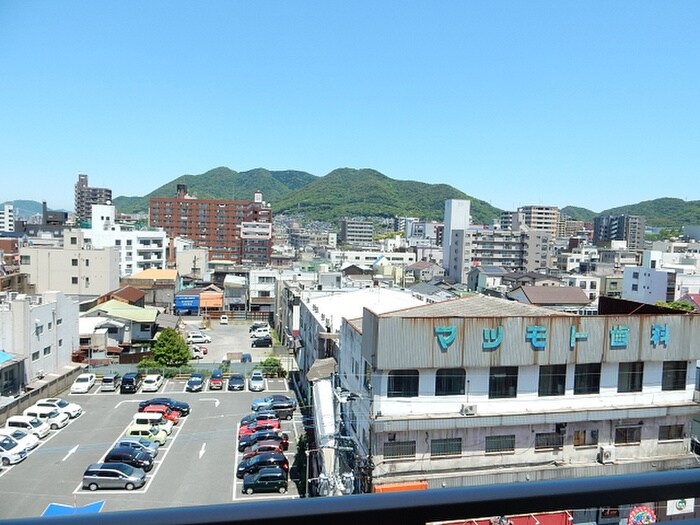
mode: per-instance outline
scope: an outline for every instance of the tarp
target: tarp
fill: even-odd
[[[49,504],[42,515],[42,517],[57,516],[81,514],[99,513],[104,505],[105,501],[103,500],[80,507],[56,503]]]

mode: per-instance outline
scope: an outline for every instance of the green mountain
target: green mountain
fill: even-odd
[[[575,220],[588,221],[592,221],[595,216],[598,215],[597,213],[585,208],[572,206],[566,206],[560,210],[562,215],[567,215]]]
[[[306,217],[319,220],[333,221],[345,216],[414,216],[430,220],[442,220],[444,213],[444,202],[448,199],[470,199],[472,216],[475,223],[489,223],[493,219],[498,217],[501,211],[485,202],[469,196],[451,186],[443,184],[430,184],[412,181],[399,181],[388,177],[375,170],[342,168],[338,169],[298,190],[274,204],[274,211],[281,213],[302,212]]]
[[[618,207],[603,211],[600,215],[617,214],[637,215],[645,217],[647,226],[670,228],[679,228],[684,225],[700,225],[700,201],[686,201],[676,198],[660,198],[652,200],[640,202],[640,203]]]
[[[315,180],[316,176],[300,171],[269,171],[265,169],[259,168],[243,172],[237,172],[225,167],[219,167],[198,175],[184,175],[161,186],[144,197],[132,197],[120,196],[112,200],[119,211],[126,213],[144,212],[148,210],[150,197],[171,197],[176,195],[178,183],[187,185],[189,194],[202,199],[225,199],[251,201],[255,191],[262,191],[265,200],[273,203]]]

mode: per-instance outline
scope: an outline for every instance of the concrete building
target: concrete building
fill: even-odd
[[[545,231],[549,233],[552,238],[556,237],[557,233],[559,218],[559,209],[555,206],[545,206],[529,205],[518,208],[518,214],[514,216],[514,221],[512,229],[517,230],[522,224],[531,229]],[[519,225],[518,221],[522,221]]]
[[[188,276],[191,280],[207,281],[211,280],[211,272],[209,268],[209,251],[204,248],[189,248],[176,250],[175,256],[176,268],[181,276]]]
[[[470,205],[470,200],[449,199],[445,201],[443,239],[443,265],[447,276],[461,283],[466,269],[470,266],[471,256],[467,245],[466,232],[471,224]]]
[[[196,247],[209,248],[211,261],[228,261],[239,263],[244,261],[248,264],[262,266],[269,264],[272,244],[272,210],[262,199],[262,194],[256,192],[253,201],[241,201],[197,199],[187,194],[187,185],[179,184],[176,197],[151,197],[149,207],[150,226],[164,229],[169,238],[183,237],[192,240]]]
[[[119,251],[114,247],[98,249],[86,242],[84,230],[64,230],[63,235],[63,245],[59,247],[42,247],[37,245],[20,247],[20,271],[27,274],[37,293],[58,290],[68,295],[77,296],[100,296],[119,287]]]
[[[346,218],[341,221],[340,233],[338,236],[338,242],[353,247],[360,247],[365,246],[370,247],[374,245],[374,226],[372,222],[360,219]]]
[[[700,317],[689,315],[611,315],[582,317],[484,296],[470,297],[381,314],[365,308],[362,318],[344,320],[339,332],[340,350],[334,397],[342,435],[336,440],[354,451],[329,474],[338,484],[347,474],[362,488],[370,478],[375,492],[387,484],[400,487],[420,482],[427,488],[471,486],[697,468],[697,458],[691,449],[692,426],[700,416],[699,393],[695,388],[695,364],[700,355],[700,347],[691,343],[700,337]]]
[[[519,230],[477,229],[469,229],[470,236],[472,265],[478,264],[488,266],[500,266],[511,271],[527,272],[549,267],[549,243],[551,236],[548,231],[524,228]]]
[[[644,217],[627,215],[608,215],[595,217],[593,227],[593,242],[598,245],[610,241],[626,241],[628,249],[633,250],[644,250],[644,241],[645,221]]]
[[[14,208],[11,203],[5,203],[0,211],[0,232],[15,232],[15,219]]]
[[[96,248],[114,247],[118,250],[120,258],[119,265],[120,278],[151,268],[164,269],[166,264],[168,241],[166,232],[159,230],[148,230],[136,229],[133,225],[117,223],[115,219],[115,207],[111,205],[92,205],[92,219],[90,228],[85,228],[85,242]]]
[[[79,338],[78,324],[79,312],[78,304],[61,292],[51,291],[36,295],[28,295],[12,293],[0,293],[0,351],[11,354],[24,364],[8,377],[4,369],[1,384],[2,390],[12,389],[17,390],[33,380],[54,372],[71,363],[73,351],[78,348]]]
[[[151,268],[131,275],[121,279],[122,286],[132,286],[144,292],[145,294],[145,304],[162,308],[167,313],[171,313],[175,302],[175,296],[182,288],[182,278],[176,269],[155,269]]]
[[[83,223],[91,221],[92,217],[92,205],[100,205],[111,204],[112,194],[111,189],[103,188],[90,187],[88,183],[88,175],[84,174],[79,174],[74,193],[75,199],[74,203],[75,207],[75,213],[78,218],[78,221]]]
[[[386,252],[374,250],[366,251],[334,250],[327,250],[320,255],[323,259],[328,260],[330,266],[339,269],[343,268],[351,264],[362,265],[372,265],[378,259],[383,257],[395,265],[403,266],[407,266],[416,262],[416,257],[414,252]]]

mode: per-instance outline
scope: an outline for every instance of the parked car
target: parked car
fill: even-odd
[[[186,387],[186,392],[201,392],[203,389],[204,381],[203,377],[201,373],[195,373],[197,372],[191,374],[187,382]]]
[[[96,381],[96,377],[95,374],[89,373],[84,373],[79,375],[75,380],[70,389],[70,392],[74,394],[81,393],[88,393],[94,385]]]
[[[268,440],[264,441],[259,441],[247,449],[243,454],[243,459],[248,459],[257,455],[265,453],[275,453],[282,454],[284,451],[282,445],[280,441],[272,440]]]
[[[289,445],[288,436],[287,434],[279,430],[266,430],[264,431],[260,431],[253,434],[244,435],[239,438],[238,447],[238,451],[243,452],[249,447],[260,441],[273,440],[279,441],[282,445],[283,450],[287,450]]]
[[[265,390],[265,379],[261,370],[253,370],[249,378],[248,383],[248,387],[250,391],[255,392],[259,392]]]
[[[229,323],[229,319],[227,315],[221,315],[219,319],[220,326],[221,325],[228,325]]]
[[[206,354],[207,356],[208,350],[206,347],[200,345],[192,345],[190,348],[191,358],[194,359],[203,359]]]
[[[128,373],[123,376],[122,381],[120,387],[120,393],[136,393],[142,385],[143,377],[138,373]]]
[[[68,424],[70,418],[67,414],[59,412],[58,410],[52,407],[40,407],[33,405],[23,411],[23,415],[36,418],[47,423],[52,430],[57,430],[64,427]]]
[[[137,424],[155,426],[165,431],[169,435],[171,434],[174,425],[173,421],[167,420],[161,412],[147,412],[145,408],[144,412],[137,412],[133,417],[133,422]]]
[[[275,466],[282,468],[286,472],[289,467],[288,460],[284,454],[266,453],[255,456],[251,458],[242,460],[239,464],[236,471],[236,477],[240,479],[244,478],[245,474],[254,473],[261,469],[261,468]]]
[[[144,410],[140,413],[158,413],[162,414],[165,419],[172,422],[173,425],[177,425],[179,421],[179,414],[177,411],[173,410],[165,405],[157,405],[153,404],[144,408]]]
[[[251,333],[260,328],[268,327],[269,330],[269,326],[267,322],[254,322],[249,328],[249,333]]]
[[[0,436],[0,461],[3,466],[7,466],[18,463],[24,460],[27,456],[26,450],[19,445],[14,439],[8,436]]]
[[[111,373],[103,376],[101,385],[100,390],[102,392],[112,391],[116,391],[120,388],[121,382],[121,375],[118,373]]]
[[[295,408],[297,407],[297,403],[295,399],[285,395],[279,394],[275,394],[262,398],[258,398],[253,401],[251,405],[251,410],[255,411],[264,410],[269,410],[273,403],[282,401],[287,403],[291,406]]]
[[[251,332],[250,333],[250,337],[254,339],[254,338],[258,338],[271,335],[270,334],[270,330],[269,326],[265,326],[256,329]]]
[[[265,336],[258,337],[252,340],[251,347],[273,347],[273,341],[272,337],[268,335],[263,335]]]
[[[228,391],[242,391],[245,386],[245,380],[243,375],[239,373],[234,373],[229,377],[228,384]]]
[[[146,375],[142,383],[142,392],[156,392],[160,389],[162,385],[164,380],[162,375],[158,374],[150,374]]]
[[[252,361],[252,355],[249,353],[243,353],[240,360],[241,363],[251,363]]]
[[[115,446],[124,447],[130,447],[137,450],[142,450],[150,454],[154,458],[158,456],[160,445],[156,442],[142,437],[124,436],[118,440]]]
[[[260,411],[258,412],[254,412],[243,417],[240,421],[240,426],[246,426],[257,421],[265,420],[270,419],[279,419],[275,413],[271,411]]]
[[[252,494],[256,492],[278,492],[283,494],[287,492],[288,485],[287,474],[282,468],[275,466],[271,467],[264,467],[254,473],[246,474],[243,479],[243,486],[242,491],[246,494]]]
[[[48,435],[50,431],[49,425],[45,422],[35,417],[30,417],[22,415],[15,415],[8,418],[5,423],[5,427],[9,429],[14,429],[19,428],[32,433],[36,436],[41,439]]]
[[[142,437],[155,442],[161,445],[165,444],[168,435],[166,431],[156,426],[152,426],[145,424],[132,423],[127,429],[124,434],[127,437]]]
[[[71,418],[75,418],[79,416],[83,413],[82,407],[75,403],[69,402],[60,398],[45,398],[40,400],[35,403],[36,406],[50,407],[55,408],[60,412],[65,413]]]
[[[31,451],[39,445],[39,438],[32,433],[29,433],[21,429],[11,429],[6,427],[4,428],[0,428],[0,439],[5,436],[8,436],[15,440],[19,446],[27,452]]]
[[[273,419],[271,420],[264,420],[256,421],[247,425],[240,427],[238,433],[239,438],[243,435],[247,434],[251,434],[257,432],[261,430],[280,430],[280,423],[278,419]]]
[[[131,447],[123,447],[117,446],[109,451],[105,456],[104,463],[124,463],[134,467],[143,469],[146,472],[150,471],[153,467],[153,457],[148,453],[142,450],[138,450]]]
[[[212,342],[211,337],[201,332],[190,332],[187,336],[186,342],[189,344],[195,344],[210,343]]]
[[[223,388],[223,383],[224,383],[222,371],[218,369],[213,371],[209,380],[209,390],[219,389],[219,390]]]
[[[163,405],[167,406],[173,410],[177,411],[181,417],[187,416],[190,412],[190,406],[188,403],[175,400],[175,399],[164,397],[160,397],[156,398],[153,398],[139,403],[138,411],[142,412],[146,406],[153,404],[158,405]]]
[[[84,473],[82,487],[89,490],[94,491],[98,489],[122,489],[131,490],[142,487],[145,483],[146,479],[146,472],[142,469],[133,467],[123,463],[99,463],[90,465]]]

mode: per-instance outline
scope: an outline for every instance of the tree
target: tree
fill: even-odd
[[[169,365],[181,365],[187,363],[191,357],[189,348],[186,343],[176,330],[169,328],[165,328],[160,334],[152,350],[153,357],[155,361],[164,366]]]
[[[686,301],[675,301],[669,302],[657,301],[656,305],[668,308],[689,312],[696,312],[695,306],[690,303]]]
[[[286,377],[286,371],[283,367],[281,363],[280,359],[273,357],[269,357],[261,363],[264,375],[268,377]]]

